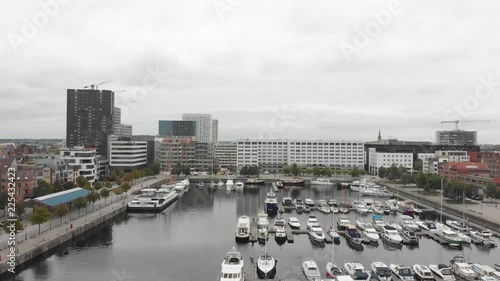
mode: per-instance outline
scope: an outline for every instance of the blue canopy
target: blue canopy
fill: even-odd
[[[67,190],[47,195],[35,198],[34,201],[52,207],[56,206],[60,204],[64,204],[69,203],[81,197],[85,197],[91,192],[87,190],[82,188],[75,188]]]

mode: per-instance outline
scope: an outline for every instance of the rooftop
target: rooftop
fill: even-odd
[[[75,188],[67,190],[47,195],[35,198],[34,201],[39,203],[53,207],[54,206],[71,202],[78,198],[87,196],[90,192],[88,190],[80,188]]]

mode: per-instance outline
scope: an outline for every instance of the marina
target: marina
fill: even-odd
[[[278,204],[278,215],[269,218],[268,240],[266,244],[258,242],[257,236],[258,214],[265,212],[265,200],[272,185],[268,183],[255,189],[227,192],[225,187],[214,189],[208,187],[188,189],[177,193],[179,199],[160,213],[128,213],[125,217],[114,220],[112,224],[69,243],[56,250],[56,254],[34,261],[14,278],[5,280],[57,280],[70,273],[77,280],[112,280],[114,272],[124,272],[141,280],[217,280],[221,273],[221,261],[233,246],[241,254],[245,265],[245,280],[257,280],[256,271],[257,259],[264,254],[264,245],[267,245],[267,253],[277,260],[275,280],[306,280],[302,268],[303,261],[311,259],[317,263],[321,276],[325,277],[325,267],[331,256],[331,246],[335,249],[335,261],[342,269],[345,261],[357,261],[368,268],[373,261],[382,261],[388,264],[423,265],[447,263],[456,255],[462,255],[472,262],[493,267],[499,255],[498,248],[467,244],[459,249],[438,244],[422,231],[416,232],[420,238],[418,245],[405,244],[395,245],[380,239],[375,243],[364,242],[360,245],[347,243],[342,231],[339,243],[333,243],[327,232],[332,225],[332,214],[324,214],[312,208],[310,213],[299,213],[293,208],[285,209],[282,203],[284,197],[308,199],[316,201],[334,198],[340,203],[345,200],[349,203],[358,199],[357,192],[333,188],[327,185],[304,187],[286,186],[275,193]],[[281,244],[275,241],[274,221],[280,215],[287,223],[290,217],[296,217],[300,224],[300,229],[292,229],[289,224],[285,224],[286,242]],[[325,234],[325,243],[315,243],[309,237],[306,223],[309,216],[315,216]],[[237,242],[235,238],[238,219],[242,216],[248,216],[250,223],[249,242]],[[371,222],[373,214],[358,214],[352,209],[348,214],[334,215],[346,217],[353,224],[360,218],[365,222]],[[402,213],[392,213],[388,215],[380,215],[383,223],[402,221]],[[424,212],[420,215],[419,220],[439,220],[439,214],[432,212]],[[95,270],[89,272],[79,265],[83,261],[94,264]],[[195,262],[198,268],[195,272],[183,270],[186,264]]]

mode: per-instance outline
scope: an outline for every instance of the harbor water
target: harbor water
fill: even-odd
[[[217,280],[220,273],[222,259],[234,245],[244,256],[248,273],[253,275],[255,271],[251,258],[255,259],[265,251],[263,245],[257,243],[235,244],[235,230],[238,217],[244,214],[254,218],[259,212],[264,210],[264,200],[271,185],[250,188],[246,186],[243,192],[227,192],[225,188],[211,190],[206,186],[201,189],[192,185],[189,191],[182,194],[178,201],[161,213],[153,214],[125,214],[115,219],[111,224],[94,230],[82,237],[59,247],[47,255],[39,258],[23,268],[14,276],[2,276],[2,280],[30,281],[35,280],[70,280],[74,281],[107,280],[119,281],[132,280],[165,280],[180,281]],[[267,252],[278,260],[276,279],[297,279],[303,260],[312,258],[316,260],[324,277],[326,264],[331,257],[333,245],[335,254],[335,262],[343,268],[344,261],[358,261],[368,269],[372,261],[383,261],[388,265],[392,263],[411,265],[415,264],[444,263],[448,264],[452,257],[460,254],[470,261],[492,266],[500,261],[500,251],[496,248],[486,248],[469,244],[460,249],[455,249],[443,246],[428,238],[422,237],[418,246],[410,246],[394,247],[379,240],[378,245],[364,244],[363,249],[350,247],[342,236],[340,245],[327,244],[320,246],[312,244],[307,235],[294,235],[294,243],[277,244],[271,235],[267,245]],[[279,202],[284,197],[319,200],[334,198],[339,202],[346,200],[350,202],[358,199],[358,193],[325,186],[317,187],[286,187],[276,193]],[[282,215],[287,220],[291,215],[300,219],[301,229],[305,229],[307,217],[314,214],[325,231],[332,225],[332,214],[324,214],[314,211],[309,214],[297,214],[293,211]],[[384,222],[399,221],[400,214],[384,216]],[[439,219],[439,214],[432,212],[422,214],[427,219]],[[371,222],[372,215],[358,215],[365,222]],[[354,225],[357,216],[354,211],[348,215]]]

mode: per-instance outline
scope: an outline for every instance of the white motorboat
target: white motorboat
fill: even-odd
[[[200,188],[203,188],[204,186],[204,182],[199,182],[201,183],[197,183],[196,186]]]
[[[321,275],[316,263],[314,260],[304,260],[302,264],[302,270],[307,279],[308,280],[312,281],[315,280],[319,280],[321,277]]]
[[[373,223],[372,223],[375,228],[377,231],[381,231],[385,223],[383,220],[381,215],[374,215],[372,219]]]
[[[127,204],[127,212],[158,212],[162,211],[169,206],[175,202],[178,198],[177,193],[168,189],[166,190],[161,190],[152,192],[144,193],[135,197],[134,199]]]
[[[478,274],[472,270],[471,266],[467,263],[456,262],[451,265],[451,269],[453,273],[457,276],[466,280],[472,281],[473,280],[478,277]]]
[[[308,229],[309,229],[314,226],[320,226],[320,225],[316,217],[317,216],[309,216],[309,217],[306,224],[307,228]]]
[[[284,206],[289,207],[293,206],[293,203],[292,198],[288,197],[284,197],[282,200],[283,207]]]
[[[472,231],[470,232],[471,238],[472,243],[481,245],[489,247],[493,247],[496,246],[496,243],[491,232],[488,230],[485,230],[481,231]]]
[[[464,222],[459,222],[455,220],[446,220],[445,223],[453,229],[461,232],[468,233],[470,230],[469,226]]]
[[[287,240],[287,237],[286,232],[284,227],[276,227],[275,235],[275,239],[278,244],[283,243]]]
[[[337,278],[343,275],[343,273],[340,267],[339,267],[334,263],[331,260],[327,262],[326,267],[326,277],[329,279],[335,279],[339,280]]]
[[[385,202],[386,207],[388,207],[389,208],[391,212],[396,212],[399,208],[397,200],[393,199],[390,199]]]
[[[355,223],[356,227],[361,230],[361,231],[365,229],[365,224],[362,220],[358,220],[358,218]]]
[[[333,183],[328,180],[329,179],[323,178],[319,178],[311,180],[311,185],[318,185],[333,186]]]
[[[467,244],[471,244],[472,240],[472,238],[464,233],[460,232],[461,231],[456,231],[457,235],[460,240],[462,240],[462,242]]]
[[[325,241],[325,235],[321,227],[317,226],[312,226],[309,231],[309,238],[315,242],[321,243]]]
[[[390,281],[392,277],[392,274],[390,269],[384,262],[376,261],[371,263],[371,268],[372,272],[378,275],[380,280],[383,281]]]
[[[269,238],[269,233],[267,228],[261,228],[257,230],[257,239],[259,243],[265,243]]]
[[[330,207],[337,207],[337,203],[336,199],[332,198],[328,200],[327,203]]]
[[[401,226],[396,222],[394,221],[392,221],[387,224],[386,225],[393,227],[395,229],[396,229],[397,232],[402,232],[403,230]]]
[[[234,248],[229,252],[227,253],[222,263],[221,268],[221,274],[218,281],[241,281],[245,280],[245,274],[244,260],[239,252]]]
[[[353,280],[369,280],[371,275],[368,271],[366,271],[364,267],[361,263],[357,262],[345,262],[344,264],[344,268],[345,272],[351,276]]]
[[[450,261],[450,263],[451,265],[455,263],[467,263],[465,259],[462,255],[455,255],[457,256],[453,256],[453,257]]]
[[[340,235],[335,229],[333,226],[331,226],[328,232],[329,236],[333,239],[333,241],[338,243],[339,241],[340,243]]]
[[[212,180],[209,185],[210,188],[213,188],[217,186],[217,184]]]
[[[318,201],[318,206],[328,206],[327,202],[326,201],[326,200],[321,199],[319,200]]]
[[[277,227],[285,227],[286,223],[285,219],[283,217],[279,217],[275,219],[274,226]]]
[[[336,214],[339,213],[339,208],[338,208],[334,206],[330,207],[332,213]]]
[[[269,255],[265,254],[265,255],[259,257],[257,263],[257,275],[259,279],[274,279],[274,278],[276,274],[276,264],[277,262],[275,258]]]
[[[427,225],[424,221],[419,220],[415,220],[415,222],[419,228],[420,231],[423,232],[429,232],[429,229]]]
[[[226,183],[226,190],[231,191],[235,190],[234,181],[232,179],[228,179]]]
[[[357,203],[355,208],[356,210],[359,214],[364,214],[368,213],[369,210],[368,210],[367,206],[363,203],[358,202],[358,205]]]
[[[363,236],[370,242],[378,242],[379,238],[380,238],[376,230],[373,226],[372,224],[368,223],[364,225],[364,229],[362,232]]]
[[[236,232],[236,241],[241,242],[247,242],[249,241],[250,233],[250,218],[247,216],[240,216],[238,219],[237,223]]]
[[[451,246],[460,246],[463,242],[458,236],[456,232],[453,231],[447,227],[444,227],[440,228],[439,223],[437,224],[438,230],[436,233],[437,237],[445,243],[449,244]]]
[[[269,223],[268,219],[268,215],[265,213],[262,212],[258,214],[258,228],[263,228],[268,229]]]
[[[276,194],[271,189],[267,194],[265,201],[264,201],[266,212],[269,216],[273,216],[277,215],[278,211],[278,202],[276,198]]]
[[[362,244],[363,240],[362,236],[354,225],[347,225],[346,229],[345,230],[345,236],[347,241],[352,243],[358,245]]]
[[[435,279],[433,276],[432,272],[427,266],[419,264],[416,264],[413,266],[414,276],[417,281],[435,281]]]
[[[401,244],[402,242],[402,238],[399,234],[397,230],[395,228],[388,225],[386,225],[382,228],[381,237],[381,238],[387,242],[394,244]]]
[[[428,230],[424,230],[426,229],[424,228],[421,229],[425,231],[425,232],[432,233],[436,233],[438,231],[434,222],[432,221],[424,221],[424,223]]]
[[[310,199],[311,198],[307,198],[304,200],[304,204],[309,206],[312,207],[315,205],[315,204],[314,200]]]
[[[419,239],[415,232],[407,230],[405,230],[401,233],[401,237],[403,238],[403,243],[413,245],[419,244]]]
[[[181,181],[177,182],[174,188],[177,191],[188,191],[188,187],[190,186],[190,183],[188,178],[185,179]]]
[[[389,267],[393,273],[394,274],[401,280],[404,281],[412,281],[414,280],[413,273],[410,267],[403,265],[391,264]]]
[[[415,222],[412,217],[406,215],[402,215],[401,218],[400,225],[403,230],[414,231],[412,232],[418,231],[419,227]]]
[[[240,181],[237,181],[235,184],[235,190],[240,191],[244,190],[244,183]]]
[[[289,224],[291,228],[295,229],[299,229],[300,228],[300,224],[299,220],[295,217],[290,217],[288,221],[288,225]]]
[[[323,213],[326,214],[332,213],[331,212],[331,208],[327,206],[321,206],[318,210]]]
[[[220,179],[217,184],[217,187],[223,187],[224,185],[224,181],[223,183]]]
[[[343,216],[339,216],[339,218],[337,220],[337,229],[340,231],[345,231],[346,227],[351,224],[350,219],[349,221],[348,217]]]
[[[431,264],[430,263],[429,268],[436,276],[445,281],[455,281],[455,277],[451,269],[448,265],[442,264],[437,264],[439,265],[433,264]]]
[[[497,271],[491,267],[487,265],[484,265],[475,263],[470,265],[472,270],[478,274],[478,276],[492,277],[493,278],[497,280],[500,280],[500,272]]]

